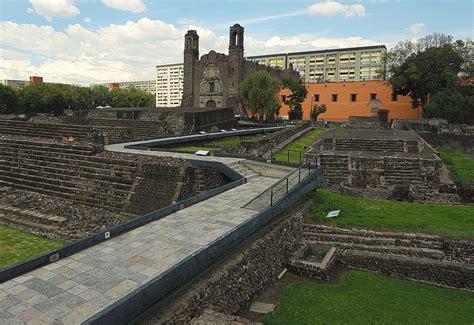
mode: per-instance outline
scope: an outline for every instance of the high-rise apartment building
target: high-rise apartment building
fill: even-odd
[[[260,64],[284,69],[288,69],[292,63],[293,68],[300,72],[300,75],[306,83],[352,81],[375,80],[382,79],[380,72],[383,71],[383,65],[382,56],[387,50],[385,45],[372,46],[312,51],[252,56],[246,58]]]
[[[136,81],[122,82],[118,82],[120,88],[132,88],[139,89],[145,92],[149,93],[153,95],[156,95],[156,80],[147,80],[143,81]]]
[[[169,64],[165,65],[157,65],[156,68],[157,73],[156,84],[156,107],[169,107],[180,106],[183,92],[183,84],[184,64]]]
[[[156,80],[145,80],[143,81],[133,81],[119,82],[103,83],[95,84],[91,84],[90,87],[99,86],[104,86],[108,88],[110,90],[114,88],[125,88],[123,89],[132,88],[139,89],[143,91],[151,94],[154,95],[156,94]]]

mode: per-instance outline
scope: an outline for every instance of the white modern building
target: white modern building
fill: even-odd
[[[173,107],[180,106],[182,97],[183,89],[183,82],[184,64],[178,64],[156,65],[157,76],[156,81],[156,107]]]
[[[123,82],[119,82],[119,87],[122,88],[132,88],[139,89],[143,91],[151,94],[156,95],[156,80],[147,80],[143,81],[135,81]]]
[[[384,70],[382,57],[387,50],[385,45],[372,46],[313,51],[273,54],[268,55],[250,56],[246,58],[259,64],[286,69],[290,68],[290,63],[295,70],[299,71],[301,76],[306,83],[351,81],[378,80],[382,78],[380,72]]]

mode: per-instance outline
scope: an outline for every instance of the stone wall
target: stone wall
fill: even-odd
[[[352,250],[367,250],[386,254],[399,255],[404,255],[422,258],[428,258],[460,263],[470,264],[474,264],[474,240],[465,238],[461,238],[449,237],[419,233],[409,233],[385,231],[377,231],[361,229],[347,229],[315,224],[305,224],[303,239],[307,242],[314,242],[323,243],[329,246],[333,245],[339,248],[348,248]]]
[[[439,133],[419,133],[422,138],[431,145],[437,148],[444,149],[470,150],[474,150],[474,135],[468,134],[461,134]]]
[[[265,235],[254,242],[229,261],[202,278],[182,295],[175,300],[144,320],[143,323],[149,324],[153,323],[186,324],[193,318],[200,316],[206,308],[211,308],[216,311],[226,314],[236,314],[249,307],[254,297],[270,285],[277,277],[299,247],[299,243],[302,233],[302,215],[297,215],[285,220],[275,227]]]
[[[370,129],[377,128],[381,128],[381,123],[378,117],[370,116],[371,117],[363,116],[349,116],[348,121],[348,127],[355,128],[366,128]]]
[[[340,265],[402,278],[425,282],[438,285],[474,290],[474,241],[466,238],[457,238],[415,233],[384,232],[360,229],[346,229],[314,224],[305,224],[303,237],[305,243],[337,247],[337,261]],[[308,275],[312,275],[311,270],[307,270]]]
[[[423,260],[416,258],[393,256],[383,254],[352,251],[343,251],[340,256],[339,262],[345,266],[404,279],[408,279],[442,286],[474,290],[474,266],[469,266],[443,261]]]
[[[184,179],[182,185],[179,189],[179,194],[178,201],[183,200],[208,191],[226,184],[230,181],[230,179],[215,169],[199,167],[189,166],[185,171]]]

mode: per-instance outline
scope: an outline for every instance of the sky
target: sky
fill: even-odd
[[[239,22],[245,29],[245,56],[277,53],[385,44],[389,48],[402,40],[419,38],[436,32],[451,35],[456,39],[474,39],[474,1],[470,0],[328,0],[165,0],[0,0],[0,79],[16,79],[25,80],[32,75],[44,76],[44,82],[59,82],[85,85],[102,82],[112,82],[156,79],[156,65],[183,62],[184,35],[188,29],[196,29],[200,37],[200,56],[213,50],[227,54],[229,26]]]

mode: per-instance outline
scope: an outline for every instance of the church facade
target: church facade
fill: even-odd
[[[195,30],[188,30],[185,36],[184,61],[184,73],[182,107],[232,107],[235,114],[245,114],[245,108],[243,103],[239,96],[239,88],[242,81],[248,76],[257,71],[267,71],[275,77],[280,78],[287,76],[291,76],[295,78],[299,78],[299,74],[292,69],[282,70],[260,65],[244,59],[244,28],[238,24],[230,27],[229,44],[229,50],[228,55],[221,53],[217,53],[213,50],[199,58],[199,36]]]

